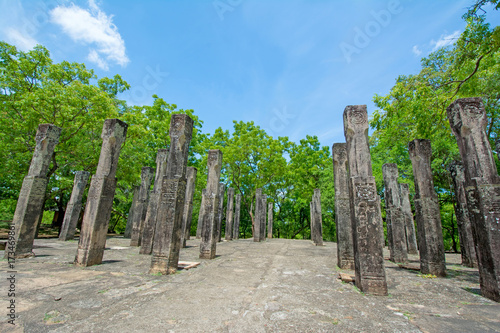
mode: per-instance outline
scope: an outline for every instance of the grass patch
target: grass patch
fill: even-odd
[[[432,274],[420,274],[420,273],[416,275],[419,277],[420,277],[428,279],[437,278],[437,276]]]

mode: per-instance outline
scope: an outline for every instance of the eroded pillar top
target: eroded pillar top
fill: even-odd
[[[397,164],[393,163],[385,163],[382,167],[386,196],[385,198],[387,206],[387,208],[394,207],[399,207],[401,204],[397,179],[399,174]]]
[[[166,172],[167,179],[173,179],[185,177],[186,172],[189,147],[192,137],[193,125],[193,121],[187,114],[175,114],[171,116],[170,131],[170,149]]]
[[[166,175],[167,160],[169,153],[169,149],[158,149],[156,159],[156,173],[154,183],[154,190],[158,189],[161,185],[162,177]]]
[[[481,97],[458,99],[448,106],[447,111],[448,117],[453,134],[455,135],[462,159],[465,165],[466,180],[470,183],[475,176],[481,178],[483,183],[494,183],[499,181],[496,165],[488,138],[485,130],[487,125],[487,115]]]
[[[207,179],[207,184],[206,189],[217,195],[219,189],[219,185],[220,175],[222,164],[222,159],[223,155],[221,151],[217,149],[218,150],[209,150],[208,154],[207,163],[208,172]]]
[[[344,165],[347,161],[347,144],[345,143],[334,143],[332,147],[332,151],[333,159],[334,162],[339,163],[339,165]]]
[[[351,105],[346,107],[343,114],[344,128],[344,133],[346,140],[350,176],[363,176],[361,177],[372,176],[372,168],[368,137],[368,118],[366,105]]]
[[[430,140],[426,139],[415,139],[409,143],[409,153],[412,163],[415,185],[416,199],[434,197],[438,194],[434,191],[433,177],[431,169],[431,161],[430,161],[432,153]]]
[[[118,119],[105,119],[101,136],[103,141],[99,161],[95,175],[109,177],[114,177],[116,173],[120,151],[123,143],[125,143],[128,124]]]
[[[52,124],[40,124],[37,131],[35,139],[36,140],[36,144],[33,155],[28,174],[27,176],[35,176],[46,177],[56,145],[58,144],[62,129]]]
[[[451,127],[454,132],[460,133],[473,130],[477,128],[484,129],[487,124],[487,119],[482,99],[478,97],[474,97],[472,98],[464,98],[456,100],[447,107],[447,112]],[[467,134],[465,132],[461,135]]]

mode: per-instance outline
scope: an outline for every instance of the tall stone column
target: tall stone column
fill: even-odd
[[[197,239],[201,239],[202,232],[203,226],[203,222],[202,224],[204,214],[203,210],[205,206],[204,199],[205,201],[206,193],[206,189],[202,189],[201,203],[200,206],[198,217],[198,222],[197,226],[196,237]]]
[[[184,249],[186,246],[186,241],[190,239],[190,233],[192,218],[193,203],[193,199],[196,181],[197,169],[194,167],[187,167],[187,179],[186,194],[184,211],[182,224],[181,245]]]
[[[477,259],[473,237],[471,223],[467,206],[467,200],[465,186],[465,176],[462,163],[458,162],[455,162],[449,165],[449,170],[452,178],[455,195],[455,201],[454,209],[457,220],[462,261],[462,265],[470,267],[477,267]]]
[[[261,228],[261,217],[263,209],[262,204],[262,188],[258,188],[256,189],[255,202],[255,214],[254,221],[255,219],[254,227],[254,231],[253,238],[254,242],[260,242],[261,240],[260,236],[261,232],[260,230]]]
[[[354,270],[353,232],[350,213],[348,172],[347,165],[347,148],[345,143],[335,143],[332,147],[334,178],[335,200],[335,219],[337,235],[337,264],[339,268]]]
[[[82,208],[82,198],[90,176],[90,173],[85,171],[76,171],[74,179],[74,184],[71,196],[66,208],[65,214],[59,237],[59,240],[63,241],[67,241],[73,239],[76,231],[76,227],[79,219]]]
[[[219,197],[217,215],[217,224],[218,238],[218,242],[221,242],[222,238],[222,228],[223,208],[224,198],[225,188],[225,184],[221,182],[220,184],[219,182]]]
[[[315,242],[314,241],[313,228],[313,221],[314,223],[313,214],[313,205],[312,200],[309,204],[310,208],[310,229],[311,241]]]
[[[135,209],[132,222],[132,226],[131,241],[130,246],[140,246],[144,228],[147,211],[148,204],[150,197],[150,188],[152,179],[155,173],[154,169],[150,167],[143,167],[141,171],[141,186],[140,184],[138,203]]]
[[[273,234],[273,215],[274,209],[273,204],[274,203],[270,202],[268,204],[268,223],[267,234],[267,238],[271,239]]]
[[[164,177],[166,173],[168,154],[169,156],[169,149],[158,149],[156,159],[156,170],[153,189],[150,193],[144,221],[144,225],[141,238],[140,250],[139,253],[148,255],[152,254],[152,250],[157,219],[157,215],[160,198],[161,189],[163,177]]]
[[[56,146],[59,141],[61,130],[62,129],[52,124],[41,124],[38,128],[37,133],[35,138],[36,142],[29,170],[27,176],[24,178],[12,223],[15,225],[15,242],[14,249],[6,247],[5,254],[5,258],[24,258],[33,256],[32,249],[38,222],[42,213],[48,181],[47,176],[52,157]]]
[[[233,232],[233,228],[234,206],[234,188],[228,188],[227,195],[227,199],[226,218],[225,239],[226,240],[232,240]]]
[[[240,219],[241,199],[241,195],[239,192],[237,195],[236,193],[235,213],[234,218],[233,237],[233,239],[239,239],[239,233]]]
[[[190,141],[191,141],[193,128],[193,121],[188,115],[182,114],[175,114],[171,116],[170,131],[170,148],[165,175],[162,180],[162,184],[160,192],[160,199],[157,210],[157,219],[155,229],[150,270],[150,274],[159,273],[163,275],[175,273],[178,267],[179,255],[181,244],[182,218],[183,214],[186,188],[186,173]]]
[[[376,295],[387,295],[387,287],[383,255],[383,245],[381,237],[376,235],[381,235],[382,222],[379,197],[377,193],[375,179],[372,174],[371,158],[368,140],[368,119],[366,105],[346,106],[343,114],[344,122],[344,134],[346,139],[347,153],[350,177],[349,179],[350,195],[351,222],[353,230],[353,238],[355,266],[355,284],[363,292]]]
[[[259,238],[260,236],[260,241],[265,241],[266,237],[265,238],[266,233],[266,229],[267,201],[267,195],[263,194],[261,198],[262,202],[261,204],[260,223],[260,233]]]
[[[464,166],[467,201],[476,249],[480,279],[481,291],[482,295],[496,301],[500,301],[500,179],[485,129],[487,125],[487,116],[481,98],[466,98],[457,100],[450,105],[447,110],[448,117],[453,134],[455,135]]]
[[[405,222],[406,241],[408,252],[409,254],[416,255],[418,254],[418,249],[414,223],[409,196],[409,184],[399,184],[399,191],[400,195],[402,212],[404,216]]]
[[[314,189],[314,193],[312,199],[312,216],[313,220],[312,227],[312,237],[313,241],[316,246],[323,246],[322,225],[321,199],[320,189]]]
[[[392,163],[385,163],[382,167],[385,190],[386,218],[388,235],[389,240],[390,260],[396,263],[408,263],[406,240],[405,223],[405,217],[402,211],[401,200],[399,193],[399,185],[397,180],[398,176],[398,168],[396,164]]]
[[[222,164],[222,152],[219,150],[209,150],[207,162],[208,171],[206,188],[203,193],[204,199],[202,202],[204,206],[201,210],[203,211],[202,224],[202,231],[200,247],[200,259],[214,259],[216,255],[216,246],[220,232],[217,230],[218,224],[217,218],[219,203],[223,198],[220,198],[220,186],[219,182]]]
[[[415,139],[409,143],[409,153],[412,163],[415,186],[415,199],[416,219],[418,235],[418,244],[420,255],[420,265],[422,274],[432,274],[441,277],[446,276],[445,256],[440,213],[438,198],[434,188],[431,166],[431,145],[430,140],[420,139]]]
[[[131,205],[128,214],[126,228],[124,234],[124,238],[131,238],[133,219],[134,210],[137,205],[139,196],[139,192],[140,186],[134,186],[133,189],[133,196]]]
[[[109,221],[111,214],[117,179],[115,177],[122,145],[125,141],[128,125],[122,121],[117,119],[106,119],[104,123],[101,137],[103,141],[96,173],[92,177],[86,204],[75,262],[76,266],[90,266],[102,263]]]

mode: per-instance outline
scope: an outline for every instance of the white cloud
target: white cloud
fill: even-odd
[[[460,36],[461,32],[457,30],[457,31],[454,32],[448,35],[442,35],[439,39],[438,41],[431,40],[430,44],[434,46],[432,50],[433,51],[435,51],[443,47],[446,47],[452,45]]]
[[[421,56],[419,55],[423,52],[419,49],[418,45],[414,45],[412,49],[412,52],[417,56]]]
[[[90,61],[97,64],[101,69],[108,70],[109,68],[109,67],[106,61],[100,57],[98,52],[94,49],[91,49],[87,58]]]
[[[98,6],[94,0],[89,0],[89,9],[86,10],[73,4],[70,6],[59,6],[53,9],[50,13],[52,21],[62,27],[63,31],[67,34],[76,42],[96,46],[89,50],[88,59],[96,64],[101,68],[105,70],[109,69],[108,62],[112,62],[124,66],[129,62],[125,48],[125,44],[119,33],[117,28],[112,22],[112,17],[105,14]]]
[[[28,51],[38,44],[36,40],[33,37],[26,33],[22,33],[18,30],[14,28],[8,28],[6,32],[7,41],[15,45],[20,49],[23,51]]]

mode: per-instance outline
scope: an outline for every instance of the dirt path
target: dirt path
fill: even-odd
[[[35,242],[36,258],[17,260],[16,265],[16,311],[19,317],[14,330],[3,314],[0,324],[0,332],[180,332],[500,332],[500,304],[477,295],[479,286],[477,270],[459,266],[460,255],[447,255],[449,277],[444,279],[426,278],[413,271],[403,270],[386,260],[389,297],[364,296],[351,284],[343,283],[336,278],[340,271],[336,266],[336,243],[327,243],[322,247],[316,247],[309,241],[275,239],[260,243],[244,240],[219,243],[217,249],[218,257],[214,260],[202,260],[201,266],[169,276],[152,276],[147,273],[150,262],[149,256],[138,255],[139,248],[128,248],[129,240],[115,237],[108,239],[103,264],[86,268],[77,268],[71,264],[76,253],[77,241],[61,242],[54,239],[40,239]],[[188,248],[181,251],[181,261],[198,261],[199,240],[188,240]],[[2,274],[0,285],[2,300],[0,307],[6,311],[7,275],[7,263],[4,259],[1,263]]]

